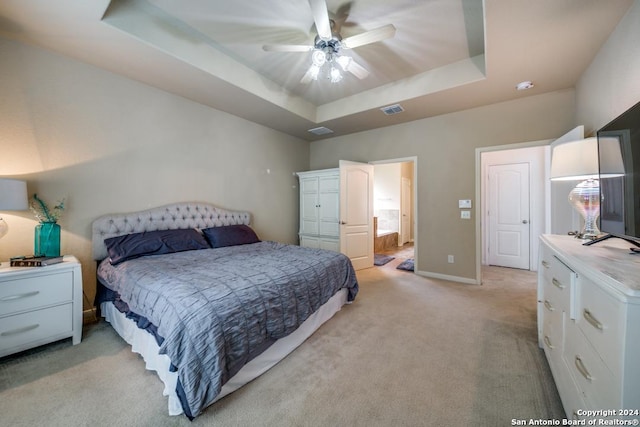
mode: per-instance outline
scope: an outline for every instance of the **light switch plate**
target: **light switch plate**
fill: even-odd
[[[463,200],[459,200],[459,208],[462,209],[471,209],[472,207],[472,203],[470,199],[467,199]]]

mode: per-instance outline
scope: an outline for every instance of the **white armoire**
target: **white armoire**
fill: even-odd
[[[300,225],[299,232],[300,246],[325,249],[340,252],[340,169],[329,169],[297,173],[300,183]]]

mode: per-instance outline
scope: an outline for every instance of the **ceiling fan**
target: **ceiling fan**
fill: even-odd
[[[395,35],[396,28],[390,24],[343,39],[334,21],[329,19],[328,9],[325,0],[309,0],[314,19],[317,34],[313,45],[264,45],[262,50],[274,52],[312,52],[312,63],[300,82],[306,84],[317,79],[323,67],[329,69],[328,78],[333,82],[339,82],[342,78],[339,68],[344,71],[349,72],[361,80],[365,78],[370,74],[367,70],[348,56],[342,54],[342,50],[351,49],[391,38]]]

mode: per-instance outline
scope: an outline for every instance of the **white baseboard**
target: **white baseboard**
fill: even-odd
[[[421,276],[431,278],[446,280],[451,281],[468,284],[479,285],[482,283],[479,281],[474,279],[456,276],[446,275],[443,274],[424,271],[416,271],[415,273]]]

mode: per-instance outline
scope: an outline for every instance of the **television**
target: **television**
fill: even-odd
[[[600,129],[597,133],[599,164],[600,208],[599,228],[605,235],[586,243],[593,244],[611,237],[619,237],[639,247],[631,249],[635,252],[640,252],[640,102]],[[610,166],[616,162],[619,166]]]

